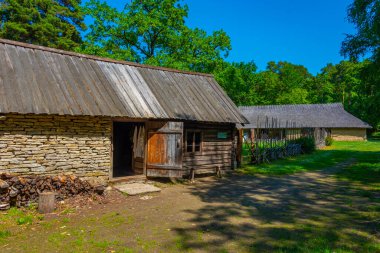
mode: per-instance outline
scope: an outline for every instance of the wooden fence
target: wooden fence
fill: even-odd
[[[299,155],[302,151],[301,145],[296,141],[302,137],[308,137],[313,138],[313,129],[304,128],[294,122],[287,121],[282,123],[275,118],[270,118],[266,117],[265,120],[258,120],[256,126],[258,127],[251,129],[242,129],[240,134],[242,135],[242,151],[241,149],[242,154],[241,163],[245,164],[252,163],[268,163],[271,161],[286,157]]]

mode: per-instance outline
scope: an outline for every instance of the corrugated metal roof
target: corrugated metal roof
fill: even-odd
[[[12,41],[0,39],[0,113],[20,113],[107,116],[152,119],[165,119],[188,120],[208,122],[246,123],[247,122],[233,103],[215,81],[212,75],[182,71],[96,57],[69,52]]]
[[[245,129],[254,128],[265,128],[270,124],[272,129],[272,118],[274,121],[274,128],[286,128],[290,125],[297,128],[302,127],[308,127],[313,128],[317,127],[332,128],[371,128],[370,125],[354,116],[346,111],[341,103],[332,103],[330,104],[310,104],[288,105],[249,106],[241,106],[239,109],[243,115],[247,118],[250,123],[240,127]]]

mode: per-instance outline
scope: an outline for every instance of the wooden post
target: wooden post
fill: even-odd
[[[220,166],[217,166],[216,169],[216,174],[218,178],[222,178],[222,175]]]
[[[239,167],[241,167],[242,159],[242,150],[243,146],[242,148],[243,142],[243,129],[240,129],[236,132],[238,133],[237,146],[236,159],[238,168]]]
[[[57,195],[53,192],[43,192],[39,194],[39,196],[38,211],[41,213],[52,213],[55,209],[55,195]]]
[[[192,184],[195,180],[195,172],[194,168],[191,168],[190,171],[190,181]]]

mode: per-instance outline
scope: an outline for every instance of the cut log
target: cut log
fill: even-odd
[[[55,209],[55,195],[57,195],[53,192],[43,192],[39,194],[38,210],[39,212],[44,214],[47,213],[52,213]]]

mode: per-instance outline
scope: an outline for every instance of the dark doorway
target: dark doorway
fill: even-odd
[[[135,175],[137,174],[134,169],[133,146],[133,138],[134,132],[136,127],[144,125],[141,123],[134,123],[118,122],[114,122],[113,125],[113,177],[119,177]]]

